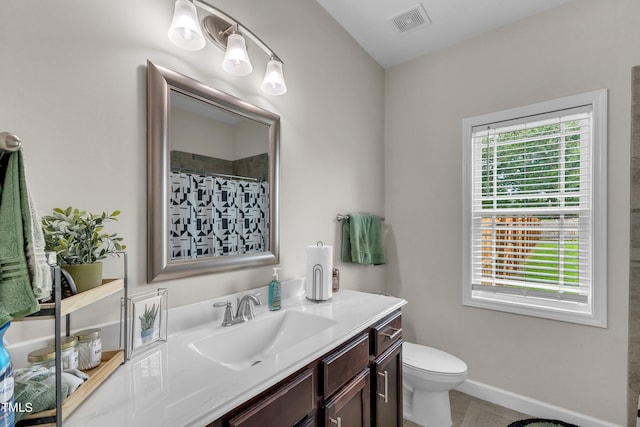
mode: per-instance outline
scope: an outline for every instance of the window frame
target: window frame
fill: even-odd
[[[608,133],[607,126],[607,89],[593,91],[467,118],[462,121],[463,179],[462,191],[462,240],[463,254],[462,301],[464,306],[488,309],[605,328],[607,327],[607,140]],[[586,105],[590,105],[592,109],[591,135],[592,139],[591,166],[592,181],[591,196],[591,231],[592,246],[590,267],[592,282],[591,296],[586,304],[571,302],[560,303],[550,299],[541,299],[519,295],[499,294],[473,288],[472,278],[473,270],[472,206],[473,188],[472,172],[474,163],[472,144],[473,129],[480,126],[512,120],[548,114]]]

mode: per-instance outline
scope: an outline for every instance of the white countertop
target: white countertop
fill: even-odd
[[[130,361],[123,365],[65,420],[64,427],[91,427],[203,426],[218,419],[232,409],[275,384],[404,305],[406,301],[398,298],[340,289],[329,301],[318,303],[305,300],[300,279],[283,284],[283,310],[297,310],[333,319],[336,323],[327,329],[288,348],[277,355],[245,370],[232,370],[203,356],[189,346],[194,341],[214,333],[221,328],[221,313],[213,314],[212,302],[228,299],[235,300],[235,296],[220,298],[170,310],[168,319],[170,327],[168,339],[141,353],[135,354]],[[256,318],[275,315],[264,304],[255,310]],[[242,328],[248,324],[239,324],[223,329]],[[202,313],[210,317],[208,321],[202,321]],[[263,302],[267,288],[261,288]]]

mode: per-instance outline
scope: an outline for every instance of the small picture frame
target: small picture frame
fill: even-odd
[[[129,352],[128,359],[135,353],[147,348],[160,341],[166,341],[167,337],[167,300],[168,290],[164,288],[160,288],[156,290],[130,295],[126,300],[128,314],[127,331],[122,333],[128,341]],[[122,305],[123,317],[125,303],[123,297]]]

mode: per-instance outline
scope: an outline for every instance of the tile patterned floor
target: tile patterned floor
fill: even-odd
[[[450,392],[450,398],[453,422],[452,427],[506,427],[513,422],[522,419],[531,418],[530,416],[475,398],[452,389]],[[420,427],[413,423],[405,420],[402,427]]]

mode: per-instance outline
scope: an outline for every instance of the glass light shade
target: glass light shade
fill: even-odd
[[[284,79],[282,62],[272,58],[267,64],[265,75],[261,88],[266,93],[272,95],[281,95],[287,92],[287,87]]]
[[[239,34],[235,33],[228,36],[225,56],[221,67],[227,72],[233,75],[241,76],[250,74],[253,68],[250,62],[246,48],[245,39]]]
[[[188,0],[176,0],[173,19],[168,34],[169,39],[176,45],[187,50],[200,50],[205,46],[206,42],[199,26],[197,13],[195,5]]]

